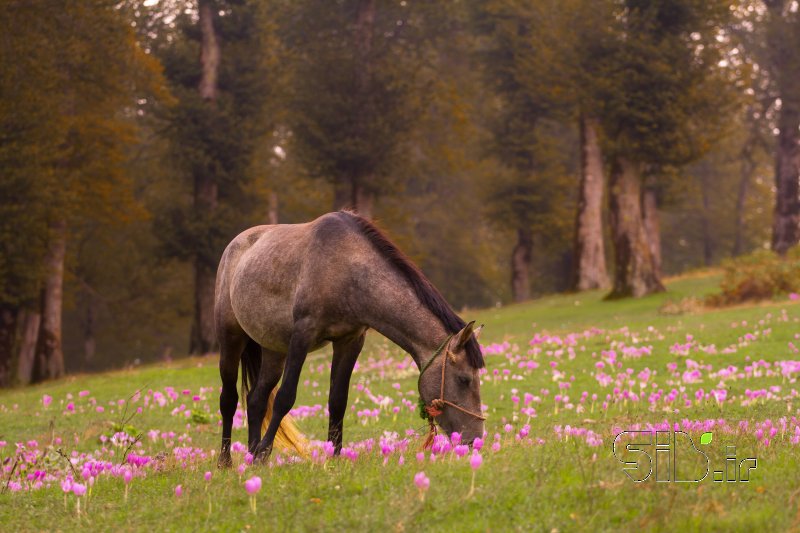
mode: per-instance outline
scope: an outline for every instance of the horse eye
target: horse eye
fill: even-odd
[[[470,376],[464,375],[460,375],[458,378],[459,384],[466,387],[470,385],[472,381],[472,377]]]

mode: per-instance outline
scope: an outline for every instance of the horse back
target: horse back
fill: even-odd
[[[337,331],[359,327],[359,318],[354,315],[352,302],[374,259],[375,252],[342,213],[331,213],[306,224],[259,226],[247,230],[235,238],[225,250],[218,272],[217,287],[217,314],[223,321],[233,319],[250,337],[263,346],[278,351],[286,350],[297,320],[307,319],[318,329],[320,337],[334,337]]]

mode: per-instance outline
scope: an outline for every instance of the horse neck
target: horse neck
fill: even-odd
[[[367,321],[368,325],[410,354],[420,369],[450,334],[443,325],[440,319],[424,306],[408,284],[404,282],[386,290],[385,286],[372,297],[371,314]]]

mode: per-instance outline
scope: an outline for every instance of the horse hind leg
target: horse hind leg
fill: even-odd
[[[272,415],[264,437],[255,448],[254,455],[259,462],[265,462],[271,452],[276,435],[284,418],[288,413],[295,401],[300,374],[307,355],[310,342],[310,337],[308,332],[296,327],[290,342],[285,364],[283,370],[282,381],[273,401]]]
[[[237,382],[240,359],[247,343],[248,338],[240,328],[219,329],[218,334],[220,346],[220,355],[219,368],[222,385],[220,396],[220,412],[222,416],[222,438],[220,454],[218,460],[218,467],[223,468],[230,467],[232,463],[230,451],[233,421],[238,403]]]

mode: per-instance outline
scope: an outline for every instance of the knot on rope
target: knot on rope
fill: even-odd
[[[443,400],[439,399],[432,400],[430,405],[426,406],[425,409],[429,416],[433,418],[437,417],[441,415],[443,410],[444,404]]]

